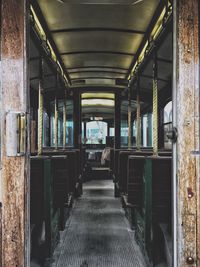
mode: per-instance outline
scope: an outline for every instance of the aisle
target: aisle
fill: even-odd
[[[62,240],[54,256],[54,263],[50,266],[55,267],[125,267],[145,266],[143,259],[138,247],[135,242],[133,232],[131,232],[122,210],[120,200],[113,197],[113,183],[110,181],[92,181],[85,184],[83,190],[83,196],[78,200],[77,200],[68,224],[64,232]]]

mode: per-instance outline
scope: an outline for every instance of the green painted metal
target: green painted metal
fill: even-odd
[[[59,239],[59,210],[55,211],[54,212],[53,201],[53,172],[52,161],[49,159],[45,160],[44,161],[44,195],[45,215],[45,235],[46,233],[45,240],[46,250],[47,256],[53,255],[52,254]]]
[[[144,212],[145,230],[145,248],[150,259],[152,259],[152,161],[151,159],[147,159],[145,160],[144,173],[144,196],[145,194],[144,203]]]
[[[135,209],[135,217],[136,235],[136,239],[145,257],[148,261],[152,261],[152,160],[150,159],[145,159],[144,169],[143,176],[143,186],[142,190],[143,194],[143,200],[140,208]]]

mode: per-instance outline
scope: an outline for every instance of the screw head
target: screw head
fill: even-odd
[[[189,265],[194,264],[194,258],[190,256],[188,256],[186,260],[186,261]]]

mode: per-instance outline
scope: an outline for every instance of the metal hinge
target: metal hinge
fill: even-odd
[[[172,130],[169,130],[166,135],[167,135],[168,140],[169,139],[174,143],[176,143],[178,135],[178,132],[176,127],[173,127]]]
[[[6,152],[8,157],[17,156],[23,156],[26,152],[26,145],[27,125],[27,114],[23,112],[21,112],[9,111],[6,115]]]

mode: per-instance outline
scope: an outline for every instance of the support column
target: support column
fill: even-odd
[[[55,118],[54,123],[54,131],[55,145],[55,149],[58,149],[58,102],[57,93],[55,96],[54,111],[54,120]]]
[[[137,122],[136,120],[137,124],[137,128],[136,143],[137,150],[140,150],[141,148],[141,113],[140,100],[139,87],[140,87],[139,83],[139,79],[138,78],[137,91],[137,112],[136,116]]]
[[[39,83],[38,98],[38,155],[40,155],[42,154],[43,146],[43,121],[44,105],[43,88],[43,59],[41,59],[40,62],[40,79]]]
[[[79,92],[75,92],[74,95],[74,99],[73,97],[74,103],[74,117],[73,115],[74,123],[74,147],[76,148],[80,148],[81,142],[81,96]]]
[[[157,72],[157,58],[156,47],[154,47],[154,53],[153,70],[153,153],[154,155],[158,155],[158,89]]]
[[[30,112],[29,105],[29,98],[28,69],[28,43],[29,37],[28,33],[29,17],[29,8],[28,1],[24,0],[8,0],[6,1],[1,1],[2,10],[1,17],[1,172],[0,187],[1,193],[0,200],[2,203],[2,266],[29,266],[29,256],[30,250],[29,243],[30,239],[29,230],[29,180],[30,164],[29,160],[30,150],[29,144],[30,136],[29,128],[25,129],[28,142],[26,143],[25,152],[19,156],[7,156],[8,148],[6,145],[7,134],[6,129],[6,114],[9,112],[25,113],[26,114]],[[17,134],[14,130],[10,132],[14,140]],[[30,125],[28,120],[27,125]]]
[[[132,116],[131,101],[131,89],[129,86],[128,93],[128,148],[131,149],[132,143]]]
[[[66,99],[66,90],[65,93],[64,98],[63,113],[63,149],[67,148],[66,147],[66,120],[67,112],[67,108],[66,104],[67,106]]]
[[[115,120],[114,122],[115,132],[114,145],[115,149],[120,148],[121,146],[121,102],[120,95],[119,93],[115,93]]]
[[[174,266],[179,266],[183,267],[190,266],[196,267],[200,265],[200,178],[199,161],[200,157],[199,142],[199,112],[199,56],[199,0],[193,0],[187,1],[185,0],[173,0],[174,10],[174,34],[173,53],[174,57],[173,64],[174,68],[173,75],[173,126],[177,128],[178,135],[177,142],[173,144],[173,151],[174,155],[173,166],[173,186],[174,190],[173,195],[174,213],[173,211],[174,223],[174,249],[175,253],[174,258]]]

